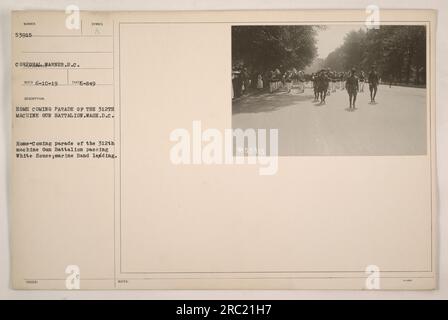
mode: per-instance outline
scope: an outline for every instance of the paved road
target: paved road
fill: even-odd
[[[232,124],[233,128],[267,128],[279,128],[279,155],[283,156],[290,155],[415,155],[426,154],[426,89],[402,87],[390,87],[381,85],[378,90],[377,104],[371,104],[367,85],[364,92],[358,94],[357,105],[357,110],[353,112],[347,112],[348,96],[346,92],[339,90],[327,97],[327,101],[325,105],[314,102],[312,89],[306,89],[304,93],[291,93],[281,92],[256,94],[233,101],[233,111]]]

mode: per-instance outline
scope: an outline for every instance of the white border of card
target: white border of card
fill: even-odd
[[[11,178],[12,282],[15,289],[321,289],[406,290],[436,289],[437,280],[437,201],[435,176],[435,56],[436,12],[431,10],[384,10],[367,13],[363,10],[320,10],[141,12],[78,12],[73,8],[69,13],[58,11],[13,11],[12,16],[12,171]],[[231,27],[241,25],[339,25],[371,23],[376,16],[380,25],[418,25],[426,27],[426,104],[425,108],[427,153],[417,155],[324,155],[279,156],[276,175],[259,175],[259,166],[223,162],[214,166],[195,161],[194,148],[192,162],[182,166],[169,161],[173,132],[191,132],[191,144],[195,143],[195,130],[215,128],[221,132],[232,127],[232,88]],[[64,154],[89,148],[95,156],[77,156],[36,157],[33,150],[44,150],[63,150]],[[34,110],[40,116],[16,116],[25,110]],[[99,116],[75,116],[99,108]],[[55,112],[60,116],[44,116]]]

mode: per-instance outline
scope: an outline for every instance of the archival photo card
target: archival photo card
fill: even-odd
[[[96,12],[69,11],[13,11],[11,39],[12,101],[11,182],[11,284],[16,289],[100,290],[167,289],[294,289],[429,290],[437,287],[437,208],[435,152],[435,55],[436,13],[429,10],[382,10],[378,18],[376,10],[327,10],[128,12]]]

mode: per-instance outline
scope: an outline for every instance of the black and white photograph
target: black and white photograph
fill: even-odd
[[[427,27],[423,25],[380,25],[375,28],[361,24],[324,24],[320,25],[248,25],[232,26],[232,129],[278,129],[278,156],[360,155],[384,156],[391,155],[427,155],[427,118],[428,114],[427,69]]]

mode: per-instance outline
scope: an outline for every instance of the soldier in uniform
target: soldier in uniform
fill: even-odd
[[[314,73],[313,73],[311,77],[312,85],[313,83],[314,97],[314,101],[318,101],[319,92],[318,83],[318,75]]]
[[[349,97],[349,111],[354,111],[356,108],[356,99],[359,88],[359,83],[358,78],[355,74],[356,70],[355,68],[352,68],[349,76],[346,81],[346,89],[348,93]]]
[[[242,86],[243,84],[243,94],[245,94],[249,91],[250,81],[250,76],[248,72],[247,68],[243,68],[243,69],[240,76],[241,76]]]
[[[289,69],[283,76],[286,87],[287,92],[290,93],[292,89],[293,74],[292,73]]]
[[[339,77],[340,85],[340,89],[343,90],[345,89],[345,72],[340,72]]]
[[[320,97],[320,102],[321,104],[325,104],[326,102],[326,98],[329,86],[329,78],[326,70],[321,70],[321,71],[318,78],[318,85]]]
[[[375,66],[372,65],[371,70],[368,76],[369,86],[370,91],[371,103],[375,103],[376,102],[375,99],[377,92],[379,80],[379,78],[378,74],[375,69]]]
[[[239,98],[242,94],[242,84],[240,72],[239,70],[235,69],[232,73],[232,84],[233,86],[234,98]]]
[[[359,92],[364,92],[364,90],[365,76],[364,71],[361,70],[359,78],[360,85]]]
[[[300,92],[303,93],[304,93],[305,89],[305,83],[306,81],[304,72],[301,69],[298,73],[298,79],[300,88]]]

